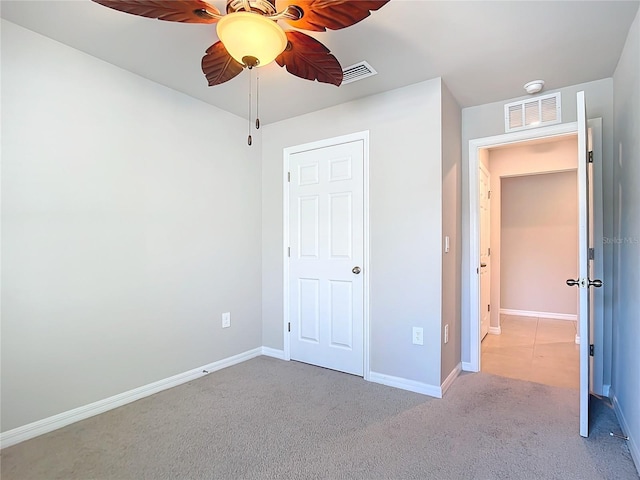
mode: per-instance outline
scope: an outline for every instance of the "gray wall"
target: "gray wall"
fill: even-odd
[[[543,92],[547,93],[562,92],[562,123],[576,122],[576,92],[585,90],[588,118],[602,118],[603,126],[603,174],[602,178],[603,188],[603,214],[604,218],[603,235],[611,238],[613,230],[613,79],[610,78]],[[463,251],[462,264],[463,272],[469,271],[470,252],[469,248],[469,205],[468,150],[469,140],[497,135],[504,133],[504,104],[527,97],[519,97],[498,102],[462,109],[462,221]],[[612,281],[604,286],[605,305],[604,310],[604,384],[611,384],[611,345]],[[469,338],[469,291],[468,276],[463,274],[462,295],[462,362],[469,362],[470,349]],[[611,278],[613,261],[612,245],[604,245],[604,278]]]
[[[282,202],[283,148],[364,130],[370,130],[370,265],[371,369],[375,372],[440,386],[441,341],[442,186],[441,115],[441,80],[435,79],[265,126],[263,132],[262,223],[263,342],[266,347],[283,349],[283,223]],[[424,346],[412,345],[412,326],[424,327]]]
[[[449,253],[442,253],[442,339],[444,343],[444,331],[445,325],[449,324],[449,342],[442,345],[441,381],[444,381],[447,377],[460,363],[461,291],[461,203],[460,199],[461,183],[461,109],[443,82],[442,87],[442,216],[442,235],[450,237],[450,246]]]
[[[244,120],[132,74],[2,20],[2,427],[4,431],[68,410],[261,346],[260,275],[260,175],[259,153],[246,147]],[[221,312],[231,311],[232,328],[221,330]]]
[[[501,199],[500,308],[556,314],[577,314],[577,289],[566,288],[565,282],[567,278],[574,278],[577,271],[577,241],[578,237],[577,180],[576,171],[502,178]]]
[[[640,466],[640,358],[638,351],[640,336],[640,221],[639,207],[640,203],[640,15],[639,11],[630,30],[624,50],[613,77],[614,87],[615,156],[613,162],[615,173],[615,228],[610,240],[614,248],[614,290],[613,343],[614,347],[612,392],[624,417],[626,432],[631,438],[630,445],[637,466]]]

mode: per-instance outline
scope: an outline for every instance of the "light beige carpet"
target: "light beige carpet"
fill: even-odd
[[[442,400],[370,383],[353,376],[299,363],[260,357],[1,451],[1,480],[28,479],[409,479],[633,479],[639,478],[624,441],[608,435],[610,430],[620,431],[608,402],[595,399],[592,435],[586,440],[578,435],[577,391],[482,374],[464,374],[458,378]]]

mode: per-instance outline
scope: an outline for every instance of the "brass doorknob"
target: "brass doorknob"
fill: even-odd
[[[355,274],[359,274],[361,272],[361,268],[359,266],[355,266],[354,268],[353,266],[352,272]]]

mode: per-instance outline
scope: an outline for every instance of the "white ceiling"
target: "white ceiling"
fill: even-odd
[[[365,59],[378,71],[378,75],[340,87],[301,80],[274,64],[260,68],[260,115],[263,125],[335,105],[343,102],[441,76],[462,108],[526,95],[522,87],[528,80],[545,79],[547,90],[612,76],[640,1],[450,1],[392,0],[361,23],[342,30],[308,33],[328,46],[344,67]],[[243,117],[247,116],[248,75],[246,71],[225,84],[209,88],[199,65],[205,50],[216,41],[215,26],[164,22],[121,13],[86,0],[1,0],[0,7],[3,18],[137,74]],[[224,12],[224,1],[210,1]]]

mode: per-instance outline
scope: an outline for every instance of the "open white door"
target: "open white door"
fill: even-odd
[[[589,371],[590,363],[589,359],[590,339],[590,306],[588,276],[589,220],[588,203],[588,164],[587,122],[585,96],[583,91],[577,93],[578,167],[579,239],[579,246],[578,250],[579,256],[578,266],[579,270],[579,331],[581,340],[580,351],[580,436],[587,437],[589,433],[589,381],[590,375]]]
[[[585,98],[584,92],[577,92],[578,168],[578,217],[579,242],[578,249],[579,259],[578,263],[579,273],[577,280],[570,279],[566,281],[569,286],[579,286],[579,324],[580,346],[580,435],[586,438],[589,434],[589,417],[590,373],[591,327],[593,322],[590,293],[590,288],[603,286],[601,280],[590,280],[590,265],[589,252],[591,245],[591,224],[593,217],[589,212],[592,202],[591,173]]]

